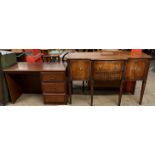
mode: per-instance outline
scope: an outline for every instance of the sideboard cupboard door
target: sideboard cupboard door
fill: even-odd
[[[70,76],[71,80],[88,80],[90,78],[91,62],[90,60],[84,60],[80,59],[82,60],[71,60],[69,61],[70,69],[69,67],[70,71]]]
[[[139,80],[143,80],[145,78],[147,70],[148,70],[149,64],[149,60],[147,59],[131,59],[133,60],[129,60],[127,63],[126,70],[126,80],[132,80],[134,81]]]

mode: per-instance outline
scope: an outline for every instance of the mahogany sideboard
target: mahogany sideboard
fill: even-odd
[[[136,81],[140,80],[143,81],[143,85],[145,85],[146,84],[147,76],[149,68],[150,62],[150,61],[152,57],[142,52],[143,53],[134,53],[126,51],[102,51],[98,52],[77,52],[69,53],[67,56],[68,62],[70,65],[70,61],[75,62],[76,62],[77,60],[78,64],[76,67],[76,72],[73,72],[78,75],[78,74],[85,75],[84,73],[87,73],[89,67],[84,67],[87,65],[84,65],[84,61],[89,60],[90,62],[94,62],[98,65],[96,65],[96,69],[102,72],[102,70],[106,72],[106,70],[111,70],[114,72],[118,70],[116,69],[120,66],[116,63],[111,64],[113,65],[104,64],[104,67],[101,62],[103,61],[101,60],[110,61],[108,60],[115,62],[113,61],[121,60],[126,61],[125,74],[124,80],[125,82],[123,83],[124,87],[123,86],[124,93],[127,92],[134,93]],[[110,80],[106,81],[96,80],[94,82],[94,87],[102,87],[100,88],[109,87],[119,87],[119,81],[114,81]],[[116,73],[108,75],[106,75],[109,79],[113,79],[113,75]],[[143,94],[144,90],[141,90],[142,93],[140,94]],[[79,72],[81,71],[82,73]]]
[[[43,95],[45,105],[46,104],[67,104],[67,99],[68,99],[67,95],[66,78],[66,69],[67,65],[66,64],[61,62],[49,63],[34,63],[20,62],[15,65],[13,65],[13,66],[3,70],[5,73],[6,78],[11,98],[12,103],[15,103],[19,96],[23,93],[42,93]]]

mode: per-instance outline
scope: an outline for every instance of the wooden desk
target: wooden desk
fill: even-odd
[[[66,69],[67,65],[61,62],[51,63],[32,63],[20,62],[13,66],[3,70],[5,74],[7,81],[12,102],[15,103],[15,102],[22,93],[42,93],[44,98],[44,103],[47,104],[65,104],[67,103],[67,99],[66,78]]]
[[[80,60],[85,59],[93,61],[106,60],[126,60],[127,62],[127,71],[126,73],[127,81],[128,82],[124,83],[124,92],[130,93],[134,93],[136,81],[136,79],[132,79],[132,77],[137,76],[143,73],[144,72],[145,64],[149,64],[147,63],[150,62],[151,58],[152,57],[144,53],[142,53],[138,55],[134,55],[130,52],[126,51],[101,51],[99,52],[91,52],[93,53],[87,52],[76,52],[70,53],[65,57],[69,60]],[[95,81],[94,83],[94,87],[119,87],[119,83],[111,81],[102,81],[104,82],[99,81]],[[136,62],[134,61],[135,59],[136,61]],[[138,67],[135,67],[136,66]]]

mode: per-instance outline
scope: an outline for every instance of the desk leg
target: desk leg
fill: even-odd
[[[94,89],[94,80],[91,80],[90,83],[91,83],[90,87],[92,88],[90,88],[91,94],[91,106],[93,106],[93,101]]]
[[[6,78],[8,86],[11,99],[12,103],[15,103],[18,97],[22,94],[22,90],[16,81],[11,75],[12,74],[5,73]]]
[[[143,82],[142,80],[142,84],[140,97],[139,105],[143,104],[142,103],[144,93],[146,84],[146,83],[145,79]]]
[[[121,101],[123,92],[123,83],[125,82],[121,81],[120,90],[119,96],[118,105],[119,107],[121,105]]]
[[[0,106],[5,104],[4,103],[3,104],[4,100],[3,94],[4,96],[3,91],[2,79],[1,72],[0,75]]]
[[[72,81],[69,81],[69,104],[73,103],[72,102],[72,96],[71,98],[72,92]]]

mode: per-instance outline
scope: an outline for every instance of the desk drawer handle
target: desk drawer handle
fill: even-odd
[[[50,80],[55,80],[55,77],[50,77]]]

